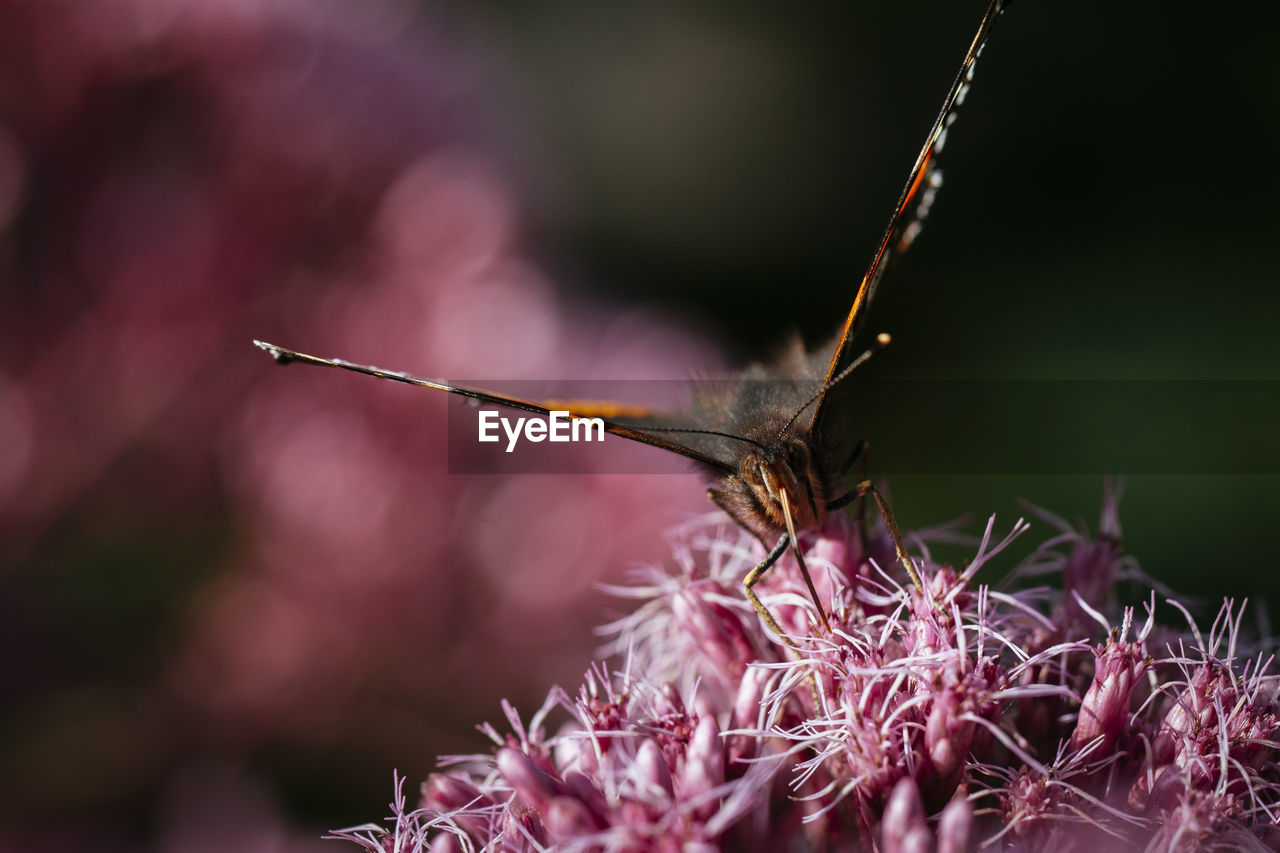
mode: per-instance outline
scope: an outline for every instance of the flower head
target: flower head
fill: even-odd
[[[833,631],[810,632],[816,614],[794,564],[785,557],[761,586],[762,598],[790,634],[772,638],[739,592],[741,579],[760,557],[754,539],[718,518],[700,518],[673,532],[676,573],[649,567],[617,592],[642,602],[631,614],[608,626],[621,671],[593,667],[575,697],[556,689],[527,726],[507,707],[510,734],[482,727],[495,744],[492,754],[447,761],[452,769],[427,781],[418,812],[397,811],[397,839],[435,837],[440,849],[677,850],[875,849],[961,851],[977,845],[1018,850],[1243,849],[1274,843],[1280,791],[1275,752],[1280,721],[1271,657],[1245,650],[1240,608],[1228,601],[1205,638],[1192,620],[1179,642],[1154,649],[1157,609],[1154,594],[1143,603],[1148,619],[1135,631],[1133,607],[1120,607],[1109,584],[1137,566],[1121,552],[1114,500],[1108,499],[1101,538],[1059,534],[1020,568],[1025,577],[1055,565],[1064,576],[1061,590],[996,591],[974,577],[1028,527],[1020,521],[998,542],[991,522],[964,570],[923,561],[923,592],[884,568],[858,527],[836,519],[804,543]],[[370,849],[425,850],[416,840],[388,849],[386,836],[347,834]],[[556,710],[568,719],[549,737],[545,723]],[[1187,613],[1173,603],[1161,613]]]

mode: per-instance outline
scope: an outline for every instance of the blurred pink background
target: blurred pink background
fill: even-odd
[[[0,849],[311,850],[322,829],[381,816],[394,768],[420,781],[438,753],[476,749],[475,723],[497,716],[500,698],[535,704],[553,682],[576,683],[591,659],[606,598],[592,587],[636,560],[661,558],[661,529],[682,510],[705,508],[692,476],[449,477],[444,464],[445,395],[330,371],[278,367],[249,343],[252,337],[436,376],[515,378],[676,378],[713,358],[669,320],[561,297],[553,281],[521,251],[520,206],[494,146],[497,106],[484,92],[485,60],[445,41],[405,5],[155,0],[106,3],[0,1],[0,445],[0,530],[6,684],[0,740]]]

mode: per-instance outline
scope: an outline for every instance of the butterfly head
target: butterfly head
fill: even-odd
[[[739,467],[740,477],[750,489],[758,505],[768,519],[777,529],[802,530],[817,526],[823,519],[823,498],[821,481],[814,467],[810,450],[806,443],[797,438],[787,438],[744,455]]]

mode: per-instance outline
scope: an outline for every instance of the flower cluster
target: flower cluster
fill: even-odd
[[[508,706],[509,735],[482,726],[496,747],[491,755],[451,758],[424,784],[417,808],[409,809],[399,787],[391,829],[369,825],[334,833],[374,851],[535,850],[878,850],[882,851],[1274,849],[1280,843],[1277,692],[1270,656],[1246,646],[1242,605],[1226,600],[1206,635],[1176,601],[1158,609],[1189,627],[1182,632],[1158,625],[1155,592],[1139,603],[1145,617],[1117,601],[1119,590],[1146,580],[1122,550],[1114,496],[1109,496],[1096,538],[1043,514],[1060,532],[1023,561],[1014,579],[1057,574],[1056,586],[996,590],[975,577],[1029,526],[1021,520],[998,542],[991,522],[963,570],[935,563],[920,537],[923,592],[891,573],[893,545],[880,530],[836,518],[805,545],[833,630],[822,632],[794,565],[785,561],[767,576],[762,597],[788,635],[771,637],[739,592],[741,578],[758,558],[759,544],[721,519],[700,518],[672,534],[676,572],[653,569],[617,593],[641,600],[635,611],[607,627],[621,671],[593,668],[576,696],[556,690],[527,726]],[[570,716],[550,735],[549,716],[563,711]]]

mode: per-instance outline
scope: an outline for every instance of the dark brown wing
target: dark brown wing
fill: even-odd
[[[866,310],[874,296],[880,279],[891,257],[907,248],[916,235],[929,211],[939,180],[937,158],[944,145],[948,131],[967,92],[976,60],[982,50],[994,21],[1013,0],[991,0],[964,60],[919,154],[869,267],[861,281],[851,309],[835,343],[825,375],[824,392],[817,402],[809,432],[821,445],[839,439],[830,434],[839,431],[828,428],[824,437],[824,419],[831,418],[832,401],[828,399],[843,392],[837,378],[857,357],[852,341],[865,319]]]
[[[437,390],[487,403],[549,416],[553,408],[580,417],[602,417],[607,432],[634,441],[676,453],[723,475],[736,473],[736,466],[698,448],[676,440],[679,431],[665,432],[658,424],[666,423],[665,419],[641,407],[605,401],[527,401],[481,390],[418,377],[409,374],[336,359],[320,358],[255,339],[254,344],[270,354],[281,364],[300,363],[340,368],[376,377]],[[654,431],[647,430],[644,424],[618,423],[613,417],[654,421]]]
[[[754,450],[766,451],[784,437],[795,420],[792,415],[814,399],[820,384],[810,358],[805,352],[802,342],[797,335],[768,362],[749,366],[730,379],[696,379],[690,382],[688,407],[682,412],[660,414],[639,419],[628,417],[618,418],[621,423],[677,438],[681,444],[728,463],[737,471],[746,455]]]

